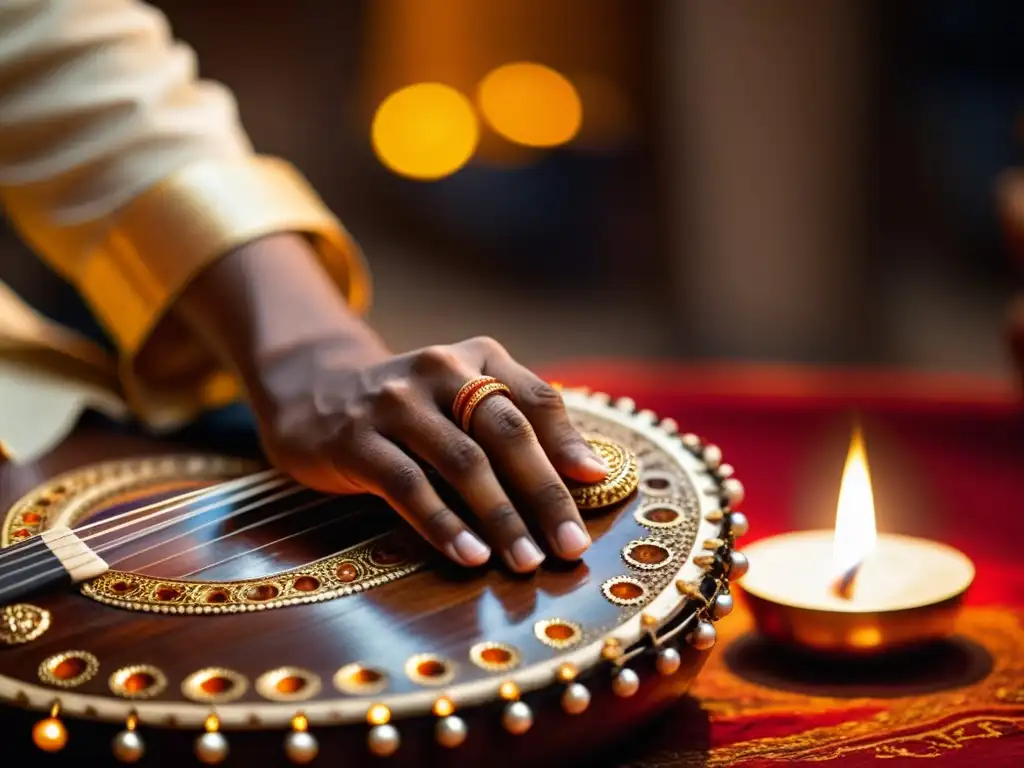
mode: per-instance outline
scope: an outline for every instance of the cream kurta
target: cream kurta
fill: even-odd
[[[348,234],[296,170],[283,161],[255,154],[239,122],[232,94],[220,85],[198,79],[194,52],[174,40],[162,13],[136,0],[0,0],[0,202],[23,238],[36,252],[77,288],[122,352],[114,374],[134,413],[155,427],[169,427],[195,415],[198,409],[236,398],[238,386],[207,357],[172,319],[160,320],[175,297],[198,271],[231,248],[270,232],[297,231],[308,235],[354,310],[364,311],[369,299],[369,280],[360,254]],[[11,294],[0,290],[0,354],[24,368],[26,348],[46,349],[33,360],[72,359],[95,356],[65,332],[30,319]],[[144,347],[146,360],[161,361],[146,371],[136,361]],[[10,415],[9,384],[0,411]]]

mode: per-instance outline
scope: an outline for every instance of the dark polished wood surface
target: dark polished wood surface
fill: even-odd
[[[112,698],[107,679],[114,670],[131,665],[153,665],[163,671],[170,683],[157,700],[185,702],[180,682],[198,669],[223,666],[244,676],[250,684],[238,703],[266,703],[251,683],[263,673],[290,665],[311,671],[322,679],[322,689],[312,701],[342,698],[330,682],[337,669],[356,661],[388,671],[388,695],[424,690],[402,672],[407,659],[419,653],[436,654],[455,661],[459,683],[490,677],[499,685],[502,675],[478,668],[469,661],[469,647],[482,641],[501,641],[518,649],[524,666],[554,658],[559,652],[535,640],[534,624],[543,618],[569,619],[589,629],[608,629],[622,622],[625,610],[602,597],[600,583],[625,572],[620,553],[626,543],[647,534],[633,519],[638,494],[620,505],[588,515],[594,545],[580,563],[547,563],[532,577],[516,577],[496,564],[470,572],[450,566],[412,536],[404,536],[408,557],[427,557],[425,569],[363,592],[319,603],[228,615],[157,615],[104,606],[74,590],[42,593],[30,601],[53,614],[53,626],[42,637],[25,645],[0,648],[0,675],[39,686],[36,670],[46,657],[75,649],[87,650],[101,660],[99,673],[73,691]],[[280,514],[316,497],[305,491],[256,511],[229,517],[239,506],[219,508],[179,526],[122,545],[106,556],[115,568],[167,579],[188,574],[198,582],[263,577],[326,557],[390,529],[404,530],[404,524],[387,506],[368,498],[333,499],[293,515]],[[626,701],[611,695],[607,667],[591,687],[594,702],[584,716],[568,716],[559,708],[560,685],[528,696],[537,722],[527,736],[512,737],[500,725],[501,702],[460,712],[471,728],[468,742],[457,750],[443,750],[433,744],[431,718],[399,722],[404,747],[389,761],[423,765],[567,764],[625,733],[685,691],[704,658],[683,644],[684,670],[668,679],[651,674],[647,658],[635,667],[645,679],[640,694]],[[197,445],[160,443],[128,433],[84,427],[50,457],[29,466],[0,465],[0,505],[5,509],[48,478],[96,461],[196,451]],[[195,765],[191,749],[197,731],[179,732],[170,721],[142,729],[148,745],[147,764]],[[318,764],[372,761],[365,748],[366,725],[313,729],[322,746]],[[287,764],[281,749],[284,729],[261,733],[256,722],[251,732],[227,734],[232,748],[231,765],[258,757],[260,765]],[[110,739],[121,726],[70,720],[71,743],[57,758],[81,755],[107,760]],[[8,748],[50,760],[31,746],[30,724],[41,716],[4,706],[0,711]],[[163,487],[104,509],[106,517],[174,491]]]

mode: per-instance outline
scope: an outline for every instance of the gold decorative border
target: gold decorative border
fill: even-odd
[[[51,478],[22,497],[8,509],[0,527],[0,547],[6,547],[35,535],[60,521],[71,527],[106,501],[152,484],[163,482],[207,482],[234,478],[266,468],[256,462],[214,455],[173,455],[103,462],[76,469]]]
[[[395,533],[385,533],[341,552],[303,566],[263,578],[230,581],[210,582],[163,579],[112,570],[83,585],[81,590],[85,595],[102,603],[134,611],[199,615],[213,615],[272,609],[323,601],[368,590],[411,574],[423,567],[423,561],[377,559],[374,555],[399,539]],[[252,590],[262,590],[271,595],[270,599],[258,599]],[[316,588],[308,588],[310,578],[316,582]]]
[[[630,606],[604,627],[587,627],[578,645],[502,676],[454,683],[445,692],[464,708],[494,701],[502,685],[513,684],[523,693],[549,687],[560,680],[559,672],[566,664],[583,671],[608,661],[604,652],[610,642],[627,649],[669,621],[679,621],[679,611],[686,601],[673,584],[678,580],[693,582],[703,577],[693,558],[693,541],[721,535],[723,526],[706,518],[714,510],[720,508],[727,495],[739,497],[741,492],[727,493],[719,479],[708,474],[685,440],[668,420],[658,423],[652,413],[634,412],[632,405],[621,401],[611,408],[608,395],[565,391],[565,398],[572,420],[584,431],[596,431],[632,450],[642,471],[670,471],[678,484],[669,495],[659,491],[658,497],[682,504],[689,511],[687,522],[663,536],[678,556],[674,567],[640,575],[651,591],[651,599],[641,608]],[[157,723],[173,717],[179,727],[202,727],[209,715],[209,705],[167,701],[141,702],[120,702],[70,691],[62,696],[62,710],[69,715],[98,713],[104,721],[122,720],[134,712],[142,723]],[[364,721],[368,707],[379,703],[397,718],[415,716],[431,711],[436,699],[431,689],[407,693],[310,701],[302,707],[310,726]],[[216,707],[221,728],[230,730],[254,727],[287,727],[295,715],[293,704],[240,702]],[[21,706],[44,711],[52,702],[53,690],[0,675],[0,698],[17,698]]]

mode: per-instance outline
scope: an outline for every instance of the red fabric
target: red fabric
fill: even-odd
[[[812,694],[796,692],[785,674],[766,684],[757,666],[737,665],[735,651],[752,637],[749,615],[741,608],[719,625],[720,644],[693,691],[709,726],[695,747],[691,728],[676,728],[629,765],[687,766],[694,765],[778,766],[786,763],[824,761],[848,768],[886,759],[888,765],[917,765],[924,758],[939,766],[1024,766],[1024,502],[1024,409],[1011,385],[973,378],[865,371],[829,371],[757,366],[688,366],[596,361],[553,366],[544,373],[549,380],[633,398],[638,406],[677,420],[682,428],[719,445],[747,490],[744,508],[752,524],[744,543],[786,531],[833,525],[841,472],[854,422],[863,426],[874,488],[879,529],[941,540],[964,551],[976,564],[977,574],[960,621],[958,642],[987,660],[988,672],[966,682],[948,670],[935,673],[931,692],[923,693],[908,683],[905,697],[898,694],[908,666],[899,662],[884,678],[891,689],[852,697],[843,691],[852,681],[842,681],[838,693],[820,685]],[[952,650],[943,658],[950,663],[969,664]]]

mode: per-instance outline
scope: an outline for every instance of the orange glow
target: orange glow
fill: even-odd
[[[388,723],[391,717],[391,713],[388,707],[380,704],[375,704],[369,710],[367,716],[367,721],[372,725],[382,725]]]
[[[437,700],[434,705],[433,710],[434,715],[440,717],[445,717],[451,715],[455,710],[453,702],[448,697],[442,697]]]
[[[474,154],[479,140],[479,125],[471,102],[455,89],[440,83],[418,83],[394,92],[381,103],[374,116],[371,129],[372,144],[378,157],[384,165],[397,174],[419,180],[436,180],[452,174],[466,164]]]
[[[500,686],[499,694],[503,700],[512,701],[519,699],[519,688],[514,682],[506,681]]]
[[[569,80],[551,68],[536,63],[518,62],[497,67],[482,79],[478,89],[477,102],[483,117],[496,132],[512,142],[531,147],[551,147],[564,144],[573,139],[580,130],[583,118],[583,106],[577,90]]]

